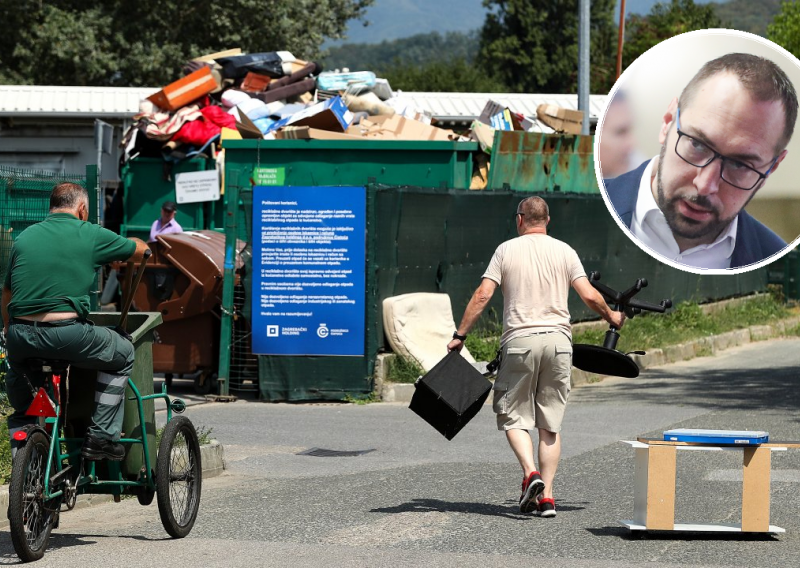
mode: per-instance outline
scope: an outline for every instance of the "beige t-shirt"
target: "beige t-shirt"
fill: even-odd
[[[504,299],[503,330],[501,341],[503,345],[512,339],[543,331],[561,331],[571,338],[570,315],[568,309],[568,295],[572,282],[586,275],[577,253],[567,244],[543,234],[529,234],[502,243],[496,250],[483,277],[491,279],[500,285]]]

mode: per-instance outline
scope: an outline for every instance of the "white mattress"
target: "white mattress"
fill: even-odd
[[[449,295],[436,293],[411,293],[388,298],[383,301],[383,321],[385,334],[389,344],[395,353],[418,362],[426,373],[447,354],[446,346],[451,340],[456,327],[453,317]],[[469,363],[476,363],[465,347],[460,353]]]

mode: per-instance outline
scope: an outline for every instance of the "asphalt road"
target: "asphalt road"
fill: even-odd
[[[618,521],[632,516],[633,450],[618,441],[675,427],[766,430],[773,440],[799,440],[798,411],[800,404],[800,339],[756,343],[715,356],[645,371],[639,379],[616,379],[574,389],[565,421],[563,458],[555,487],[558,517],[546,520],[518,514],[516,506],[521,474],[488,406],[450,443],[401,405],[293,405],[246,402],[193,405],[186,413],[196,424],[213,428],[213,436],[224,445],[228,470],[224,475],[204,481],[201,511],[192,534],[180,541],[167,539],[154,504],[143,508],[133,499],[65,513],[41,565],[61,568],[110,565],[151,566],[315,566],[334,567],[381,566],[504,567],[527,565],[586,568],[648,566],[796,566],[800,557],[800,450],[773,453],[771,523],[788,531],[776,536],[755,535],[658,533],[635,539]],[[739,522],[741,502],[741,454],[737,452],[680,452],[678,462],[676,517],[683,522]],[[311,448],[373,451],[357,457],[315,457],[296,454]],[[6,532],[0,535],[0,565],[17,562]]]

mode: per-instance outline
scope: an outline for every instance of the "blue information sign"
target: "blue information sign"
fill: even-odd
[[[364,187],[274,187],[256,186],[253,190],[253,209],[252,348],[254,353],[281,355],[330,355],[363,356],[365,331],[365,242],[366,192]]]

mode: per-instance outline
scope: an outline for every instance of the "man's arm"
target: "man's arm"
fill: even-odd
[[[464,312],[461,322],[457,329],[457,334],[466,336],[480,316],[492,297],[498,285],[495,281],[488,278],[483,278],[479,286],[474,293]],[[453,339],[447,346],[448,352],[455,350],[460,351],[463,347],[464,341],[457,339]]]
[[[3,332],[7,333],[9,321],[8,305],[11,301],[12,295],[12,291],[8,287],[4,286],[2,292],[2,297],[1,306],[2,310]]]
[[[572,286],[578,294],[582,301],[591,309],[597,313],[606,321],[618,329],[622,329],[626,315],[622,312],[616,312],[610,309],[601,293],[596,290],[585,276],[573,280]]]
[[[125,261],[128,262],[132,262],[137,263],[141,261],[146,250],[149,250],[149,246],[145,242],[138,238],[133,238],[127,239],[136,243],[136,248],[132,256]]]

